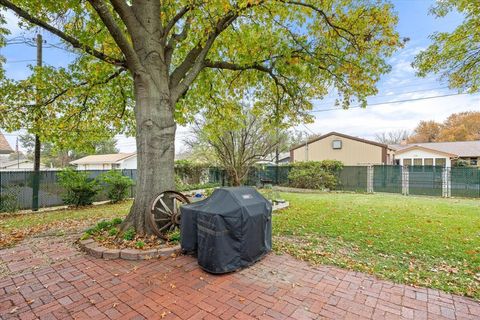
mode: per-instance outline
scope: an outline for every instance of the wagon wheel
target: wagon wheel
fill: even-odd
[[[189,199],[181,193],[174,191],[165,191],[158,195],[152,203],[150,211],[149,220],[151,227],[156,235],[164,239],[166,238],[165,234],[169,231],[173,231],[180,223],[181,214],[180,209],[180,205],[190,203]]]

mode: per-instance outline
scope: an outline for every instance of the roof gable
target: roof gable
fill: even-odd
[[[0,154],[9,154],[14,152],[14,151],[9,144],[4,135],[0,132]]]
[[[389,146],[388,145],[373,141],[360,138],[340,133],[336,132],[330,132],[326,134],[307,141],[307,143],[303,143],[293,147],[291,150],[293,151],[294,150],[302,147],[306,145],[307,144],[311,144],[315,142],[326,138],[333,135],[341,137],[347,139],[354,140],[360,142],[377,146],[384,148],[389,148]]]
[[[414,150],[420,150],[437,154],[439,154],[451,157],[458,157],[458,155],[451,153],[444,152],[442,151],[430,148],[428,148],[418,145],[413,145],[406,148],[396,151],[397,156],[398,155]]]

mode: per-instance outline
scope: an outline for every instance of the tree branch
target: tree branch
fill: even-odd
[[[205,43],[202,47],[201,41],[189,52],[183,62],[173,71],[169,85],[172,91],[172,100],[176,101],[187,92],[190,85],[195,79],[203,68],[205,67],[204,62],[209,51],[217,37],[235,21],[239,17],[241,12],[247,9],[263,4],[265,0],[258,0],[257,2],[248,4],[241,8],[236,8],[228,12],[216,22],[213,31],[209,34]]]
[[[182,7],[178,13],[168,22],[164,28],[163,33],[163,37],[167,37],[169,33],[173,28],[178,21],[183,18],[183,17],[187,12],[191,10],[191,6],[189,5],[185,5],[187,6]]]
[[[115,41],[125,56],[126,58],[127,64],[132,72],[141,68],[140,62],[132,46],[123,32],[115,20],[106,4],[103,0],[88,0],[106,26]]]
[[[77,39],[69,35],[41,20],[33,16],[23,9],[17,6],[11,2],[7,0],[0,0],[0,5],[11,10],[24,19],[33,24],[37,25],[42,28],[50,32],[70,44],[75,48],[80,49],[93,56],[103,61],[113,65],[121,66],[125,66],[125,61],[120,59],[115,58],[107,55],[102,52],[95,49],[82,43]]]
[[[109,0],[112,5],[114,9],[118,14],[131,34],[133,34],[138,26],[139,24],[132,10],[131,9],[124,0]]]

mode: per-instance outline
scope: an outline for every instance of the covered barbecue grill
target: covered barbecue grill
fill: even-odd
[[[272,205],[264,197],[253,188],[249,187],[233,187],[218,189],[207,199],[191,204],[181,206],[181,244],[184,251],[197,253],[199,265],[205,270],[212,273],[222,273],[231,272],[254,263],[271,250],[271,221]]]

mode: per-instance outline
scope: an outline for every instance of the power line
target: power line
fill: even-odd
[[[415,91],[396,92],[392,94],[387,95],[373,96],[369,98],[373,99],[387,97],[402,95],[413,93],[423,92],[436,90],[449,89],[448,85],[443,87],[429,88],[425,89],[413,90]],[[329,106],[332,104],[331,103],[321,100],[323,103],[315,105],[318,107],[325,106]],[[384,91],[393,90],[396,88],[383,88],[380,90]],[[333,103],[337,100],[331,99],[327,101],[331,101]]]
[[[389,104],[400,103],[416,101],[432,99],[454,96],[465,95],[470,94],[468,93],[455,93],[453,94],[438,95],[436,96],[424,97],[408,99],[390,101],[378,103],[367,104],[367,107],[372,106],[382,105]],[[344,109],[344,108],[319,109],[310,111],[310,112],[314,113],[331,111],[340,110],[345,110],[357,108],[362,108],[362,106],[358,105],[359,106],[355,106]]]

